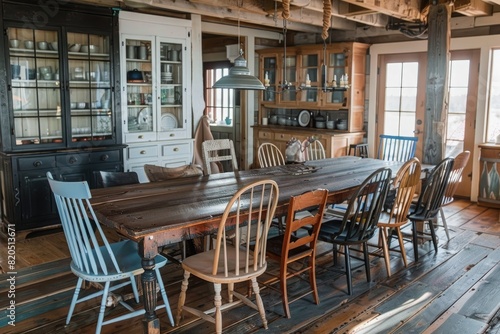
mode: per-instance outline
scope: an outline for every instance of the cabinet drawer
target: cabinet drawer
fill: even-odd
[[[93,163],[111,162],[115,162],[120,161],[120,153],[117,149],[112,151],[94,152],[90,154],[90,162]]]
[[[258,136],[258,138],[263,139],[272,140],[273,138],[273,134],[271,132],[263,131],[259,131]]]
[[[76,153],[72,153],[72,154],[57,156],[56,159],[58,167],[69,166],[81,165],[88,164],[90,160],[89,157],[89,153],[84,153],[80,154]]]
[[[494,159],[500,159],[500,148],[498,149],[489,149],[481,148],[481,158]]]
[[[156,145],[151,145],[149,146],[144,146],[130,147],[126,150],[128,150],[128,157],[129,159],[133,159],[151,157],[157,157],[158,155],[158,146]]]
[[[293,136],[292,134],[288,133],[284,133],[276,132],[274,135],[274,140],[281,141],[289,141]]]
[[[190,143],[185,142],[183,143],[174,143],[163,145],[162,146],[162,155],[171,158],[178,156],[187,155],[191,155],[191,147]]]
[[[185,130],[179,129],[174,130],[176,131],[171,131],[159,132],[158,135],[158,139],[161,140],[176,140],[183,139],[187,138],[187,133]]]
[[[142,142],[155,141],[156,139],[156,133],[128,133],[126,134],[125,135],[125,141],[126,143],[137,142]]]
[[[20,158],[18,159],[19,169],[22,170],[43,169],[52,168],[55,166],[55,159],[54,155],[49,157],[38,157]]]

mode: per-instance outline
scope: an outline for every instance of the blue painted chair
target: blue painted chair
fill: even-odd
[[[377,158],[382,160],[391,161],[396,161],[405,162],[414,157],[415,156],[416,148],[418,137],[410,137],[390,135],[385,135],[383,134],[379,136],[379,145],[377,154]]]
[[[119,303],[131,312],[105,321],[104,320],[104,312],[106,307],[108,296],[111,292],[130,284],[137,304],[139,301],[139,297],[135,277],[143,273],[142,260],[139,255],[137,243],[127,240],[109,244],[89,201],[91,194],[86,181],[76,182],[66,182],[54,180],[51,173],[47,171],[47,177],[51,188],[54,194],[63,229],[72,258],[71,269],[78,279],[65,324],[69,324],[76,304],[102,295],[96,330],[97,334],[101,332],[102,326],[144,314],[144,309],[135,310],[119,298]],[[155,259],[155,271],[164,303],[156,308],[166,308],[171,325],[174,326],[173,318],[159,269],[167,264],[167,259],[159,254]],[[80,290],[84,281],[97,282],[103,285],[103,289],[79,299]],[[120,282],[112,286],[111,282]]]

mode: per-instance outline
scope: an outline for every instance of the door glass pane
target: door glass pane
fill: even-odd
[[[464,146],[463,142],[465,137],[465,125],[467,105],[470,61],[468,60],[451,60],[449,67],[448,109],[446,136],[446,147],[445,156],[455,156],[462,151]]]
[[[74,33],[68,33],[68,60],[71,118],[71,142],[112,139],[112,119],[113,115],[111,105],[111,69],[109,49],[109,40],[108,36]]]
[[[411,136],[413,135],[415,121],[416,101],[417,94],[418,62],[399,62],[397,63],[388,63],[386,67],[385,102],[384,127],[384,134]]]
[[[164,41],[160,41],[159,45],[161,78],[160,76],[160,100],[161,110],[159,122],[159,131],[169,131],[173,129],[184,127],[183,116],[183,83],[182,52],[183,46],[181,44]]]
[[[131,133],[138,132],[153,132],[153,83],[155,79],[155,74],[152,70],[152,61],[150,52],[152,44],[151,40],[126,39],[125,44],[126,61],[127,113],[127,132]],[[172,71],[166,72],[168,70],[172,70],[172,68],[166,68],[164,73],[160,74],[172,85],[173,75]],[[167,94],[162,98],[166,104]],[[172,50],[165,50],[167,52]]]
[[[14,130],[13,134],[15,145],[47,144],[52,143],[62,143],[61,91],[61,87],[59,79],[59,71],[60,61],[58,47],[58,35],[56,31],[9,28],[7,33],[9,40],[9,62],[8,73],[11,84]]]

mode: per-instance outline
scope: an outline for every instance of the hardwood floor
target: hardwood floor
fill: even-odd
[[[242,305],[223,312],[224,333],[410,333],[500,333],[500,233],[499,210],[481,207],[467,201],[460,200],[445,208],[451,239],[448,243],[443,228],[438,229],[440,251],[436,253],[429,242],[419,246],[419,262],[414,262],[411,242],[406,244],[409,266],[405,269],[398,253],[391,254],[392,276],[387,278],[383,258],[373,257],[371,261],[371,282],[366,282],[363,266],[353,273],[353,295],[347,295],[345,276],[332,267],[331,251],[318,258],[317,271],[320,305],[314,305],[311,294],[290,304],[292,316],[289,320],[283,316],[279,288],[261,285],[261,293],[266,309],[269,329],[264,331],[258,312]],[[0,322],[0,333],[94,333],[98,306],[94,300],[78,306],[69,326],[63,326],[76,279],[69,269],[68,253],[62,232],[16,242],[16,327],[8,325],[8,298],[4,298],[10,287],[5,273],[0,277],[0,308],[2,315]],[[214,333],[214,325],[186,314],[179,327],[172,328],[168,323],[165,311],[159,310],[163,333]],[[191,277],[186,304],[201,309],[210,309],[213,305],[212,286]],[[182,272],[177,264],[171,263],[165,267],[162,273],[172,309],[175,315]],[[142,333],[141,317],[103,327],[102,333]],[[299,279],[289,281],[288,288],[290,300],[308,287],[308,283]],[[0,266],[6,269],[5,244],[3,239]],[[268,272],[279,270],[276,263],[270,262]],[[124,310],[120,306],[107,312],[117,314]],[[320,244],[321,251],[332,249],[330,244]],[[260,277],[262,282],[269,278],[267,274]],[[246,286],[241,286],[240,291],[246,291]]]

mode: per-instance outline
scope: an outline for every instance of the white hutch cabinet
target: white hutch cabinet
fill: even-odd
[[[123,142],[128,146],[124,150],[124,171],[136,171],[141,182],[148,182],[143,166],[149,164],[167,167],[175,167],[192,162],[193,152],[193,142],[191,126],[191,20],[186,20],[126,12],[120,12],[119,26],[120,34],[121,97]]]

